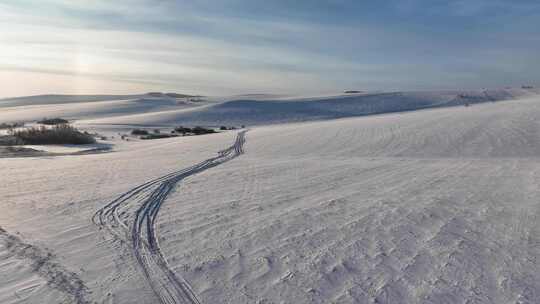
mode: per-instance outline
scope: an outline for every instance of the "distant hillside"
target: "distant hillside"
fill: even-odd
[[[112,101],[119,100],[138,99],[152,97],[175,98],[181,98],[198,97],[200,96],[172,93],[150,92],[151,93],[128,95],[62,95],[58,94],[40,95],[20,97],[0,99],[0,107],[8,107],[21,106],[38,105],[61,104],[69,103],[86,102]]]
[[[188,126],[201,125],[211,126],[228,125],[264,125],[281,123],[331,119],[376,114],[408,111],[431,108],[455,106],[470,106],[478,103],[493,102],[512,99],[534,93],[526,90],[516,89],[503,89],[499,90],[419,92],[401,92],[345,95],[329,97],[289,100],[258,100],[250,99],[234,100],[188,110],[158,112],[99,120],[99,123],[109,123],[147,125],[184,125]]]

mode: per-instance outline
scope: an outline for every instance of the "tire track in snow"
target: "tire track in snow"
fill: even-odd
[[[199,173],[229,161],[244,153],[243,147],[247,130],[238,133],[234,144],[228,148],[218,152],[218,156],[203,161],[193,166],[166,175],[147,182],[130,190],[108,204],[94,214],[92,220],[97,225],[106,227],[112,234],[130,243],[132,251],[147,280],[155,294],[159,297],[161,303],[170,304],[186,303],[193,304],[201,304],[187,281],[174,272],[168,264],[160,249],[155,228],[155,224],[160,208],[168,196],[174,189],[179,182],[188,177]],[[135,208],[134,212],[128,212],[130,208]]]

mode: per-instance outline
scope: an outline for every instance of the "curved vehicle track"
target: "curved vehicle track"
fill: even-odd
[[[96,212],[92,219],[95,224],[106,227],[112,234],[130,244],[132,252],[135,257],[152,289],[159,298],[161,302],[166,304],[181,303],[199,304],[200,302],[188,283],[170,268],[159,247],[155,224],[160,208],[168,196],[174,189],[179,182],[186,178],[222,164],[235,158],[244,153],[243,147],[247,130],[238,133],[234,144],[228,148],[218,152],[218,156],[203,161],[193,166],[171,173],[138,186],[123,194]]]

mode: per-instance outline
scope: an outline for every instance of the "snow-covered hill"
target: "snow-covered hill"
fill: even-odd
[[[515,99],[493,103],[481,92],[397,93],[303,99],[259,100],[210,103],[198,107],[133,114],[115,114],[101,120],[81,117],[80,126],[105,126],[96,124],[187,124],[222,119],[211,124],[245,123],[251,116],[241,112],[248,108],[255,117],[243,143],[236,130],[211,135],[118,143],[114,153],[71,156],[0,159],[0,187],[1,199],[0,225],[5,231],[0,234],[0,299],[6,303],[42,303],[44,299],[81,303],[156,303],[170,294],[170,299],[190,299],[208,303],[540,303],[540,97],[520,90],[504,90],[499,97]],[[9,236],[17,235],[17,244],[28,244],[37,254],[25,256],[10,249]],[[44,255],[54,271],[31,272],[32,266]],[[54,284],[45,284],[57,272],[63,280]],[[397,110],[401,112],[368,116],[364,114]],[[463,104],[465,98],[472,106],[446,107]],[[276,124],[285,121],[303,121],[299,123]]]
[[[0,100],[0,122],[8,123],[11,122],[30,122],[39,120],[45,117],[63,117],[71,120],[103,118],[107,118],[145,113],[159,112],[171,110],[182,110],[207,105],[207,101],[192,101],[193,99],[188,97],[174,98],[166,95],[160,96],[153,96],[146,94],[144,95],[134,95],[130,96],[108,95],[87,96],[53,95],[34,96]]]
[[[429,108],[468,105],[512,99],[533,94],[533,91],[516,89],[502,89],[496,90],[461,91],[416,92],[370,93],[308,98],[268,99],[261,100],[253,99],[238,99],[212,104],[206,107],[193,108],[188,111],[181,109],[166,110],[157,112],[88,120],[80,123],[102,125],[113,124],[158,126],[163,125],[203,125],[208,126],[233,125],[237,126],[244,125],[249,126],[331,119],[384,113],[408,111]]]
[[[400,112],[439,107],[471,105],[479,103],[501,101],[524,97],[539,93],[537,89],[494,89],[490,90],[460,91],[406,92],[348,94],[322,97],[279,97],[275,95],[252,95],[206,98],[175,98],[165,95],[157,96],[145,95],[123,96],[72,96],[46,95],[0,100],[0,122],[34,121],[47,117],[62,117],[77,121],[79,124],[102,129],[115,125],[132,125],[153,127],[182,125],[189,126],[201,125],[208,126],[237,126],[246,125],[250,126],[332,119],[395,112]]]

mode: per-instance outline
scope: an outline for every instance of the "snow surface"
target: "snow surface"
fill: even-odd
[[[96,126],[117,124],[130,125],[165,126],[181,125],[188,126],[202,125],[207,126],[237,126],[246,125],[250,126],[321,120],[394,112],[399,112],[438,107],[444,107],[506,100],[534,94],[534,90],[508,89],[499,90],[412,92],[370,93],[319,97],[303,98],[281,98],[270,100],[266,98],[258,99],[256,97],[230,100],[225,99],[220,102],[212,103],[204,107],[158,111],[152,113],[119,115],[115,117],[99,118],[79,121],[84,125]]]
[[[368,95],[336,98],[340,115],[318,115],[327,112],[327,98],[285,101],[285,109],[299,105],[293,115],[284,118],[283,113],[260,114],[261,124],[274,124],[249,128],[241,154],[221,162],[228,154],[215,154],[235,142],[237,130],[212,135],[144,141],[117,142],[113,153],[56,157],[0,158],[1,227],[6,231],[0,235],[0,303],[42,303],[48,299],[70,303],[213,303],[540,303],[540,96],[503,91],[521,99],[418,111],[326,120],[353,111],[364,116],[365,103],[376,109],[395,109],[391,99],[381,106]],[[136,236],[147,249],[141,257],[155,261],[158,252],[179,282],[185,282],[193,292],[193,298],[170,301],[151,288],[158,282],[165,293],[175,290],[171,278],[154,267],[148,276],[137,261],[131,233],[123,233],[122,223],[130,228],[146,202],[160,202],[157,216],[148,218],[154,231],[139,231]],[[103,126],[127,123],[164,124],[186,120],[202,122],[201,113],[233,124],[243,102],[232,102],[234,110],[221,116],[207,113],[231,106],[226,102],[199,108],[107,117]],[[121,195],[144,183],[204,162],[212,158],[220,163],[163,180],[129,200],[104,226],[91,222],[96,212]],[[33,256],[18,254],[8,246],[9,236],[17,234],[18,244],[31,244]],[[455,93],[429,93],[429,106],[448,105]],[[45,272],[31,271],[37,257],[46,256],[51,252]],[[163,186],[168,191],[162,201],[148,198]],[[66,280],[50,283],[50,269]],[[424,101],[409,97],[416,107],[424,108]],[[90,112],[87,126],[99,126]],[[151,234],[155,234],[159,250],[153,249]],[[27,116],[39,115],[30,107]],[[81,112],[81,126],[85,126],[85,114]],[[290,120],[308,122],[275,124]],[[408,97],[421,93],[402,93]]]
[[[170,110],[183,110],[195,107],[207,105],[210,102],[192,102],[188,101],[184,98],[152,97],[143,95],[139,96],[68,96],[47,95],[43,96],[25,97],[12,99],[0,100],[0,121],[5,123],[14,122],[31,122],[40,120],[44,118],[51,118],[60,117],[71,120],[111,117],[127,115],[134,115],[142,113],[149,113]]]

